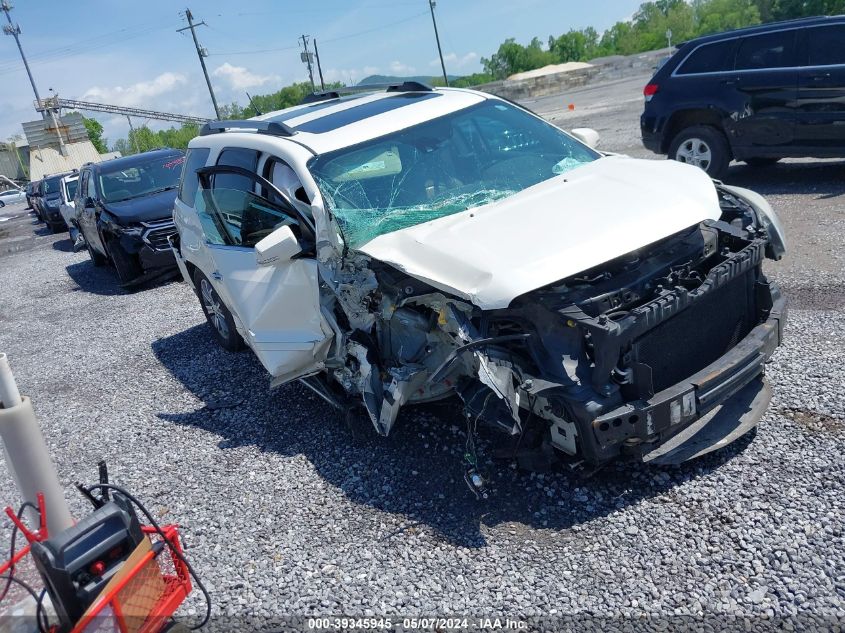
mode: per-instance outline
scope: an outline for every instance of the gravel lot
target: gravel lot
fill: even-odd
[[[791,299],[788,338],[768,369],[775,396],[759,430],[727,449],[680,468],[611,467],[584,481],[570,474],[538,475],[490,465],[494,494],[487,502],[474,501],[462,482],[463,421],[452,406],[405,409],[389,439],[378,438],[365,422],[346,425],[334,411],[298,384],[269,392],[267,375],[251,353],[229,354],[214,345],[195,297],[185,284],[171,281],[129,295],[119,289],[110,269],[94,269],[85,253],[72,254],[67,234],[52,236],[30,216],[11,206],[0,213],[0,350],[8,353],[22,392],[31,396],[76,516],[87,511],[71,482],[95,480],[97,460],[108,461],[114,480],[131,488],[162,520],[182,523],[190,557],[212,592],[215,615],[262,618],[287,615],[476,616],[531,616],[576,614],[600,628],[637,624],[650,627],[703,625],[718,630],[732,615],[747,618],[746,631],[770,625],[826,630],[845,621],[845,353],[845,164],[840,161],[788,161],[766,171],[734,166],[728,181],[758,190],[769,198],[787,227],[791,250],[784,260],[767,268]],[[642,80],[636,79],[527,104],[565,127],[592,126],[603,134],[602,148],[648,157],[637,139]],[[18,505],[10,480],[0,462],[0,504]],[[545,620],[548,630],[563,628],[569,620]],[[0,545],[8,542],[9,531],[4,523]],[[577,104],[574,113],[561,110],[569,102]]]

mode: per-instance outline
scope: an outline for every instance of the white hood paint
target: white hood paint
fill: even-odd
[[[358,249],[446,292],[460,296],[483,309],[505,308],[518,296],[593,267],[640,248],[707,219],[717,219],[721,216],[717,194],[710,178],[702,170],[670,160],[640,160],[620,156],[602,158],[495,203],[379,236]]]

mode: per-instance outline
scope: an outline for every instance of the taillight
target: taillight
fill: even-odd
[[[643,92],[644,97],[647,102],[651,100],[653,96],[657,93],[659,89],[659,84],[649,83],[644,87]]]

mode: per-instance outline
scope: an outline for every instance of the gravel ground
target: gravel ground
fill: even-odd
[[[389,439],[378,438],[363,421],[347,426],[334,411],[299,385],[268,391],[268,376],[251,353],[229,354],[213,344],[195,297],[184,283],[170,282],[129,294],[120,291],[110,270],[93,268],[85,254],[71,254],[67,235],[51,236],[28,215],[0,223],[0,349],[8,353],[22,391],[32,397],[75,515],[87,512],[71,482],[95,480],[97,460],[108,460],[114,480],[129,487],[163,520],[182,523],[189,555],[211,591],[215,616],[252,617],[251,627],[270,617],[343,614],[385,616],[578,616],[601,629],[628,626],[759,629],[765,626],[826,630],[845,621],[845,265],[844,164],[830,161],[791,161],[764,172],[736,166],[727,180],[762,191],[782,215],[792,244],[788,257],[768,269],[791,299],[787,339],[767,371],[775,394],[760,429],[728,448],[680,468],[612,466],[585,480],[570,474],[538,475],[490,465],[494,494],[486,503],[473,500],[462,482],[463,421],[450,406],[405,409]],[[604,134],[603,148],[647,155],[637,144],[638,83],[633,79],[579,100],[575,113],[543,111],[564,126],[591,125]],[[17,504],[8,475],[0,463],[0,504]],[[532,620],[529,629],[571,627],[573,620]],[[203,609],[197,597],[184,613]],[[0,543],[9,542],[5,524]]]

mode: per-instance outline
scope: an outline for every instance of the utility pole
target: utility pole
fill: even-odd
[[[19,37],[21,30],[19,25],[13,23],[10,16],[10,11],[13,7],[5,0],[3,0],[0,7],[7,17],[8,24],[3,26],[3,32],[14,37],[36,98],[39,105],[41,100],[31,71],[20,42]]]
[[[325,91],[325,87],[321,67],[320,59],[317,46],[316,37],[313,41],[314,49],[319,77],[320,78],[321,90]]]
[[[309,75],[310,82],[312,87],[312,91],[316,90],[315,89],[311,59],[311,54],[308,48],[308,36],[304,34],[301,37],[303,45],[304,51],[301,55],[301,60],[307,64]]]
[[[130,115],[126,115],[130,130],[129,136],[132,138],[134,147],[135,147],[136,153],[141,153],[139,148],[137,136],[134,129],[132,123]]]
[[[435,0],[429,0],[430,10],[435,34],[438,51],[445,85],[448,87],[448,80],[439,37],[434,10],[436,4]]]
[[[36,99],[37,108],[41,108],[42,104],[40,96],[30,68],[22,47],[19,37],[21,30],[19,25],[12,22],[10,15],[10,11],[13,7],[9,4],[7,0],[2,0],[0,7],[5,14],[8,24],[3,26],[3,31],[8,35],[12,35],[16,42]],[[63,156],[67,155],[67,151],[65,147],[58,121],[54,110],[48,107],[49,115],[55,128],[59,143],[60,148],[60,152]],[[47,117],[42,110],[42,118],[46,119]]]
[[[199,43],[196,35],[195,28],[201,25],[206,25],[204,21],[194,24],[192,14],[189,8],[185,10],[186,16],[189,26],[177,30],[178,33],[186,30],[191,30],[192,36],[205,78],[217,118],[220,119],[220,113],[217,102],[209,76],[207,70],[204,57],[208,55],[206,49],[202,48]]]

